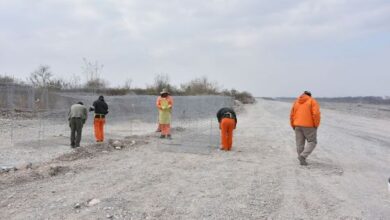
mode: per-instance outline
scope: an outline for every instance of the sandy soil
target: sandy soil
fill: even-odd
[[[30,169],[0,174],[0,214],[2,219],[387,219],[390,215],[390,193],[387,188],[387,180],[390,176],[390,121],[352,115],[333,110],[323,110],[323,122],[319,132],[319,145],[308,160],[309,166],[305,167],[299,166],[296,156],[293,132],[289,125],[288,119],[290,104],[279,102],[260,100],[257,104],[246,107],[246,111],[239,116],[239,123],[232,152],[220,152],[212,141],[201,142],[208,138],[218,138],[214,134],[205,134],[203,130],[178,129],[175,134],[176,138],[171,141],[165,140],[161,141],[153,134],[138,136],[130,136],[122,140],[126,147],[121,150],[115,150],[109,145],[91,145],[62,155],[55,159],[35,165]],[[98,199],[97,205],[87,204],[92,199]],[[187,147],[185,143],[199,143],[198,146]]]

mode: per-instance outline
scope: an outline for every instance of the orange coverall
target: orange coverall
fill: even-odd
[[[221,137],[222,149],[228,151],[230,151],[232,146],[233,138],[233,130],[235,129],[236,125],[235,120],[231,118],[223,118],[220,125],[221,127]]]
[[[97,142],[103,142],[104,140],[104,130],[105,118],[94,118],[94,127],[95,137]]]
[[[103,142],[104,140],[104,133],[105,117],[108,113],[108,106],[106,102],[105,101],[103,96],[99,96],[98,100],[97,100],[93,103],[93,107],[89,110],[92,111],[94,111],[95,115],[94,116],[94,129],[95,137],[97,142]]]

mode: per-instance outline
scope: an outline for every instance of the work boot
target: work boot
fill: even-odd
[[[169,133],[167,136],[168,139],[172,139],[172,137]]]
[[[299,157],[298,155],[298,160],[300,161],[300,165],[305,166],[307,166],[308,165],[306,161],[306,158],[300,155]]]
[[[71,148],[75,148],[76,146],[72,144],[71,143]]]
[[[165,135],[160,135],[160,139],[164,139],[165,137]]]

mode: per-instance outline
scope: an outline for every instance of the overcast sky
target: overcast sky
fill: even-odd
[[[0,0],[0,74],[14,75],[24,79],[41,64],[49,65],[56,76],[66,78],[76,74],[85,80],[82,73],[83,57],[104,64],[102,77],[107,79],[112,85],[120,85],[127,79],[132,79],[135,86],[144,86],[152,83],[154,76],[159,73],[168,73],[172,83],[177,85],[197,77],[206,76],[225,88],[234,88],[248,91],[257,96],[296,96],[304,90],[311,90],[314,96],[331,96],[390,95],[390,0],[182,0],[102,0],[98,1],[80,0]]]

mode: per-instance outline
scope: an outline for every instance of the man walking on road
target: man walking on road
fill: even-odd
[[[97,142],[103,142],[104,140],[104,133],[105,117],[108,113],[108,106],[106,102],[105,101],[103,96],[99,96],[98,100],[97,100],[93,103],[93,107],[90,108],[90,111],[94,111],[94,130],[96,141]]]
[[[82,102],[75,103],[77,104],[72,105],[70,110],[68,116],[69,125],[71,129],[71,138],[70,136],[71,143],[71,148],[80,147],[80,143],[82,134],[82,129],[87,119],[87,109],[83,104]]]
[[[306,159],[312,152],[316,146],[317,142],[317,128],[319,127],[321,118],[320,113],[320,107],[316,100],[311,97],[311,93],[308,91],[306,91],[295,101],[291,110],[290,119],[290,123],[293,129],[295,130],[298,159],[300,161],[300,165],[307,165]],[[304,145],[307,140],[307,146]]]
[[[221,108],[217,113],[217,118],[220,125],[221,135],[221,150],[230,151],[232,147],[233,137],[233,130],[236,128],[237,120],[236,114],[233,109],[229,108]]]

